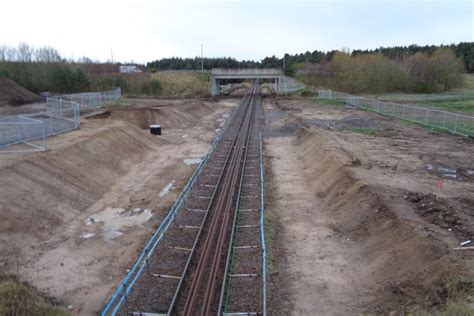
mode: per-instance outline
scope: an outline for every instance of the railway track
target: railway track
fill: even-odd
[[[238,315],[242,314],[255,315],[264,313],[263,301],[264,295],[262,287],[263,277],[262,269],[261,192],[261,142],[259,134],[262,123],[262,111],[258,84],[254,84],[230,118],[220,139],[209,156],[204,166],[162,239],[152,253],[146,253],[143,272],[136,279],[130,291],[124,290],[121,305],[102,315],[116,314],[129,315]]]

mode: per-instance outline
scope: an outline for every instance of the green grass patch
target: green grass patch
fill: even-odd
[[[456,112],[464,114],[474,114],[474,98],[470,99],[448,100],[432,100],[422,101],[416,104],[422,106],[436,108],[452,112]]]
[[[335,99],[326,99],[316,98],[312,100],[318,104],[324,105],[335,106],[345,106],[345,102],[341,100]]]
[[[440,316],[470,316],[474,315],[474,281],[459,277],[448,279],[444,285],[444,294],[442,298],[438,297],[438,299],[441,299],[445,302],[435,310],[422,310],[414,314],[417,316],[433,316],[431,315]]]
[[[65,309],[55,306],[42,297],[38,292],[25,284],[18,281],[11,276],[0,281],[0,315],[34,315],[61,316],[65,316],[70,314]]]
[[[345,131],[349,131],[355,133],[363,134],[368,135],[372,135],[372,136],[377,134],[377,131],[373,130],[369,128],[347,128],[349,129],[345,129]]]

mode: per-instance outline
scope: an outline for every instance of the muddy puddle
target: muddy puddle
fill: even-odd
[[[83,224],[88,227],[88,231],[83,232],[79,235],[82,239],[88,239],[99,235],[107,241],[114,239],[122,235],[124,230],[129,227],[141,225],[148,221],[153,215],[153,211],[150,209],[136,208],[128,210],[121,208],[116,208],[108,207],[103,210],[89,217]],[[96,229],[97,231],[93,232],[89,231]]]

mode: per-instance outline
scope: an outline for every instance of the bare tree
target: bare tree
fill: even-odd
[[[40,62],[49,63],[57,63],[61,62],[62,59],[59,53],[55,48],[48,46],[43,46],[45,47],[41,47],[35,51],[35,57],[36,61]]]
[[[5,45],[1,45],[3,46],[0,46],[0,61],[4,61],[8,60],[6,58],[6,50],[9,48]]]
[[[78,63],[85,64],[91,64],[94,62],[91,59],[85,56],[82,57],[77,60]]]
[[[0,61],[15,61],[17,57],[17,53],[16,49],[5,45],[1,45],[3,46],[0,46]]]
[[[31,62],[33,57],[34,49],[27,44],[23,42],[19,44],[17,51],[17,57],[18,61],[23,62]]]
[[[5,52],[6,54],[6,60],[11,61],[16,61],[18,56],[17,51],[15,48],[11,47],[7,47]]]

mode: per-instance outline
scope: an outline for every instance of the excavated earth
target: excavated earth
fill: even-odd
[[[270,253],[270,307],[272,315],[341,315],[378,314],[403,315],[421,310],[432,311],[447,301],[450,280],[465,280],[463,285],[472,289],[474,251],[453,250],[462,242],[474,238],[474,140],[433,131],[375,114],[342,106],[321,105],[312,100],[278,99],[267,99],[264,106],[267,124],[265,146],[267,172],[266,207]],[[442,178],[445,184],[438,190],[438,184]]]
[[[13,275],[33,286],[46,296],[55,298],[62,306],[70,306],[74,314],[92,315],[98,313],[124,276],[146,241],[162,220],[202,157],[207,151],[214,136],[222,125],[226,116],[238,103],[238,99],[217,101],[197,100],[172,100],[134,99],[125,101],[127,106],[113,106],[83,115],[80,129],[48,139],[48,151],[26,154],[0,154],[0,276]],[[148,124],[161,123],[163,135],[157,137],[149,133]]]

